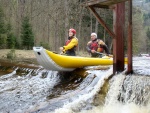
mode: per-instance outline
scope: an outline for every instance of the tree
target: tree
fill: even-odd
[[[10,50],[11,49],[15,48],[16,42],[16,37],[15,37],[13,32],[12,31],[12,27],[10,23],[7,25],[6,31],[7,29],[7,46]]]
[[[28,49],[29,50],[30,48],[31,50],[34,45],[34,38],[31,25],[29,22],[29,18],[28,17],[24,17],[23,21],[22,22],[21,36],[22,43],[23,49]]]
[[[76,35],[79,40],[79,51],[83,50],[85,52],[87,43],[90,39],[90,32],[97,32],[99,38],[103,39],[108,46],[111,47],[110,42],[111,44],[112,39],[102,26],[96,22],[96,18],[92,15],[90,15],[90,11],[87,7],[86,9],[82,3],[87,0],[28,0],[0,0],[0,5],[3,10],[3,12],[0,19],[0,25],[1,23],[0,29],[3,33],[0,32],[1,37],[0,44],[1,48],[5,48],[6,42],[13,44],[13,40],[13,36],[13,32],[15,37],[16,35],[15,48],[23,47],[25,49],[32,48],[33,44],[37,46],[41,45],[49,48],[53,51],[59,51],[59,47],[64,45],[65,41],[68,37],[68,29],[72,27],[77,30],[77,35]],[[149,3],[143,5],[145,6],[144,10],[135,6],[133,8],[133,53],[145,52],[146,44],[145,45],[147,37],[144,26],[150,26],[150,19],[149,6],[148,8]],[[112,9],[106,9],[94,8],[100,15],[100,16],[104,21],[109,28],[113,31],[113,16]],[[22,25],[24,20],[26,16],[30,19],[29,29]],[[4,24],[7,22],[11,23],[12,29],[11,33],[6,33],[7,26]],[[149,2],[150,0],[146,0],[144,1]],[[30,28],[32,24],[32,29]],[[34,37],[32,36],[34,32]],[[28,35],[30,34],[30,39]],[[0,11],[0,15],[1,13],[2,11]],[[27,32],[28,30],[28,33],[24,33]],[[6,44],[9,45],[11,44]]]
[[[134,32],[133,33],[133,54],[137,54],[142,52],[142,53],[146,52],[146,47],[147,49],[146,44],[146,37],[147,39],[146,34],[144,30],[144,26],[143,23],[144,23],[143,19],[144,21],[143,16],[143,11],[142,13],[141,9],[137,8],[133,8],[133,31],[136,31]]]
[[[147,52],[150,52],[150,32],[149,27],[146,32],[147,38],[147,42],[146,40],[147,46]]]
[[[0,48],[5,48],[6,47],[7,39],[6,31],[4,18],[4,14],[2,9],[0,6]]]
[[[146,33],[149,40],[150,40],[150,32],[149,28],[148,28]]]

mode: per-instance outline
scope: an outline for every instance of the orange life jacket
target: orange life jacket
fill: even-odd
[[[103,52],[104,50],[102,47],[98,47],[97,52]]]

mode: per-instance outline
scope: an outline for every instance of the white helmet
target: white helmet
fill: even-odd
[[[97,34],[95,33],[91,33],[91,37],[92,36],[94,35],[97,39]]]

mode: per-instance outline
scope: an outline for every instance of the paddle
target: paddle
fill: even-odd
[[[106,54],[98,52],[94,52],[99,55],[100,58],[103,58],[101,57],[106,56]]]
[[[59,52],[53,51],[52,52],[56,54],[65,55],[63,52],[57,53]]]
[[[112,57],[114,56],[109,54],[107,55],[104,53],[97,52],[95,53],[99,55],[99,57],[101,57],[105,56]]]
[[[55,51],[50,51],[56,54],[60,54],[59,53]]]

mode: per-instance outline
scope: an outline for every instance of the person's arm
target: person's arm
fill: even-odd
[[[103,47],[105,51],[106,54],[110,54],[109,51],[109,50],[106,44],[104,45],[103,46]]]
[[[109,51],[109,50],[106,44],[101,40],[98,41],[98,42],[100,46],[102,46],[106,54],[110,54]]]
[[[89,53],[91,53],[90,45],[87,45],[86,48]]]
[[[90,41],[87,43],[86,49],[90,54],[91,52],[91,48],[90,48],[92,41]]]
[[[78,39],[77,38],[73,38],[70,43],[66,46],[63,46],[64,51],[66,51],[73,48],[73,47],[77,46],[78,42]]]

